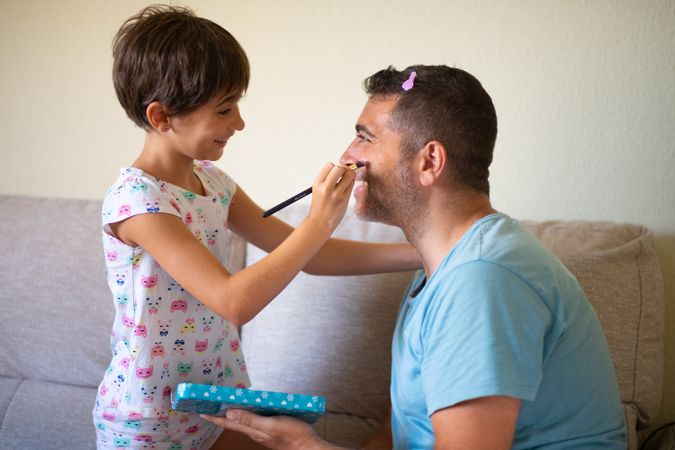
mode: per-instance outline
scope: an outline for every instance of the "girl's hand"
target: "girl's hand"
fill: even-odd
[[[349,199],[355,180],[355,175],[353,171],[344,166],[333,165],[331,162],[324,166],[314,182],[312,189],[312,202],[308,218],[316,221],[321,224],[328,226],[331,233],[337,226],[345,214]]]

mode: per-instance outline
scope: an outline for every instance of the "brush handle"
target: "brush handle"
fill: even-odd
[[[269,209],[263,212],[262,217],[265,218],[273,214],[295,202],[303,198],[312,193],[312,187],[309,188],[297,194],[292,197]]]
[[[290,198],[271,208],[267,210],[262,213],[262,217],[265,218],[273,214],[295,202],[303,198],[312,193],[312,186]],[[362,167],[366,164],[362,161],[358,161],[358,162],[350,164],[347,166],[350,170],[354,170],[358,168]]]

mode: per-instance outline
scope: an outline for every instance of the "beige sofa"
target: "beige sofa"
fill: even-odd
[[[109,336],[114,307],[106,285],[99,224],[100,202],[90,201],[0,196],[0,411],[0,449],[94,449],[94,431],[90,413],[98,383],[109,362]],[[242,342],[254,387],[325,395],[328,413],[316,425],[317,431],[333,443],[356,446],[380,425],[387,406],[390,363],[390,339],[401,294],[411,276],[410,272],[360,277],[319,277],[302,274],[262,313],[242,329]],[[638,449],[636,430],[646,427],[659,410],[663,379],[663,288],[659,262],[648,230],[640,226],[599,222],[525,222],[528,229],[556,253],[577,277],[599,314],[615,362],[630,432],[629,448]],[[399,230],[379,224],[360,222],[349,212],[335,235],[369,241],[390,242],[404,239]],[[263,253],[232,235],[230,270],[236,270],[262,257]],[[279,215],[295,225],[305,215],[305,206],[295,205]]]

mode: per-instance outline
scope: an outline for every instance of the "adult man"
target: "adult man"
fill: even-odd
[[[440,66],[412,66],[400,72],[388,67],[367,79],[365,85],[369,98],[356,124],[356,138],[342,156],[342,162],[366,161],[354,191],[357,213],[363,218],[399,226],[423,258],[424,268],[410,286],[402,302],[392,343],[391,430],[394,449],[563,449],[624,449],[625,426],[617,384],[607,345],[596,316],[574,277],[513,219],[494,210],[490,204],[488,177],[497,130],[496,114],[491,100],[477,79],[462,70]],[[217,422],[231,429],[241,431],[273,448],[333,449],[298,422],[288,418],[263,418],[241,411]]]

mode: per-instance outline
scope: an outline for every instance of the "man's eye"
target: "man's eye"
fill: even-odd
[[[226,116],[231,110],[229,107],[228,109],[221,111],[218,112],[218,115],[222,116]]]
[[[368,141],[368,139],[364,136],[360,134],[357,134],[356,139],[357,137],[357,140],[361,142],[366,141]]]

